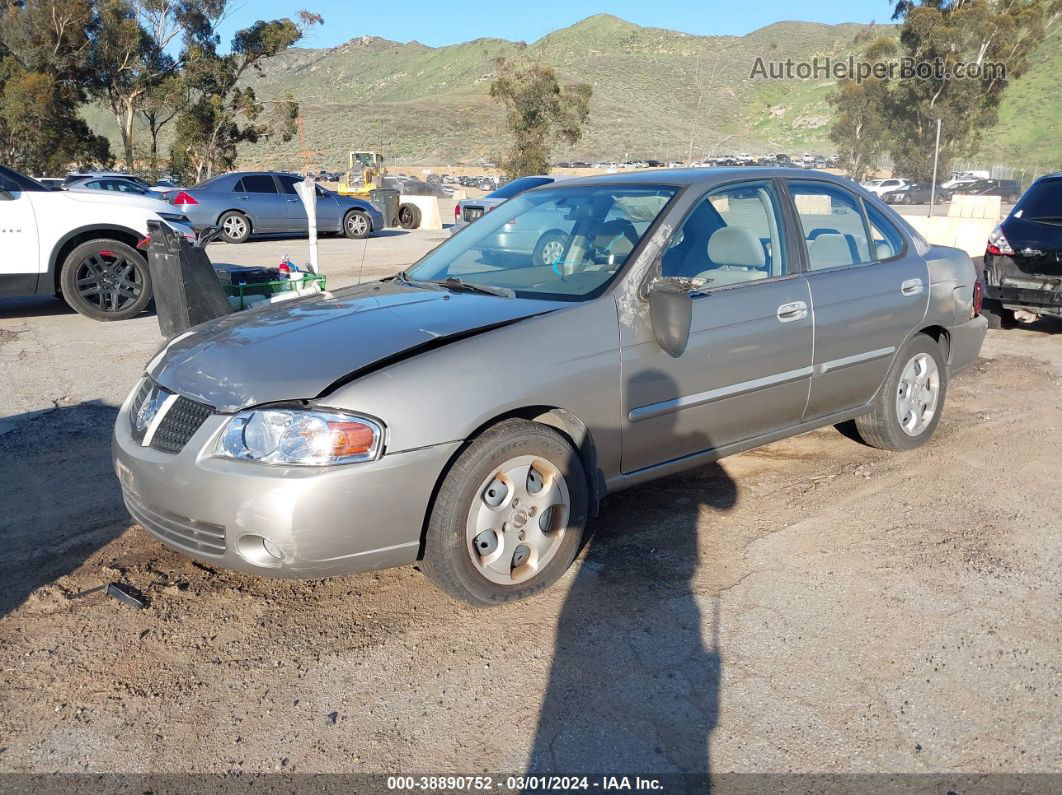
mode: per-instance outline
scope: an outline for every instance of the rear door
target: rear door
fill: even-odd
[[[809,399],[804,418],[810,420],[861,406],[869,402],[883,382],[899,347],[926,316],[929,294],[929,276],[927,262],[915,252],[902,231],[877,207],[836,183],[809,179],[785,180],[800,227],[815,326],[814,356]]]
[[[279,193],[278,186],[272,174],[246,174],[238,181],[234,190],[239,201],[239,207],[251,218],[254,232],[279,232],[288,230],[288,205],[285,197]]]
[[[631,327],[621,326],[621,343],[624,419],[622,467],[628,473],[680,457],[714,449],[798,424],[807,401],[812,357],[812,324],[809,289],[787,245],[786,224],[777,185],[771,180],[750,180],[719,186],[698,201],[673,236],[661,260],[662,277],[694,280],[691,334],[685,352],[675,359],[662,351],[654,341],[641,339]]]

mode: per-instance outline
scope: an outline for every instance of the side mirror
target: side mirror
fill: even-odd
[[[672,282],[666,279],[658,279],[651,285],[648,296],[651,322],[654,337],[660,348],[674,358],[680,357],[687,347],[691,329],[693,299],[686,284]]]
[[[13,201],[15,198],[11,192],[5,189],[0,188],[0,201]]]

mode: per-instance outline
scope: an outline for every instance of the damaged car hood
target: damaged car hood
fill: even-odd
[[[487,330],[567,306],[562,302],[498,297],[480,294],[414,287],[398,281],[376,282],[233,314],[205,323],[174,339],[148,366],[147,372],[161,387],[209,405],[227,413],[259,404],[320,397],[365,371]]]

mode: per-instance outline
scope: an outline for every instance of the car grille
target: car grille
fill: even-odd
[[[485,210],[481,207],[475,207],[467,206],[463,208],[463,213],[462,217],[464,222],[471,222],[483,216]]]
[[[151,441],[150,447],[166,452],[179,453],[206,419],[213,414],[213,408],[209,406],[189,399],[179,395],[161,421]]]
[[[173,513],[152,508],[143,503],[138,496],[127,489],[123,489],[123,497],[128,510],[134,519],[147,531],[158,538],[192,552],[207,555],[223,555],[226,549],[225,527],[196,520]]]

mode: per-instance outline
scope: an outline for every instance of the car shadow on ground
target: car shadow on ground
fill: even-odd
[[[584,556],[560,614],[552,666],[528,765],[529,774],[680,774],[691,777],[675,781],[668,789],[705,791],[710,771],[709,739],[717,721],[723,656],[719,647],[718,597],[696,593],[692,581],[700,562],[698,523],[703,512],[726,512],[738,503],[737,484],[718,463],[611,495],[597,518],[590,523]],[[709,449],[709,438],[696,434],[700,438],[675,440],[689,449]],[[659,506],[664,499],[671,503],[672,511],[661,521]],[[661,382],[668,377],[653,374]]]
[[[122,533],[131,523],[122,500],[119,484],[112,467],[109,440],[117,413],[116,408],[96,401],[7,417],[0,420],[0,458],[4,463],[5,486],[0,494],[0,542],[5,552],[0,558],[0,618],[20,606],[33,591],[77,570],[88,557]]]
[[[74,310],[60,298],[49,296],[31,296],[29,297],[20,297],[0,298],[0,319],[14,319],[34,317],[54,316],[76,314]]]

